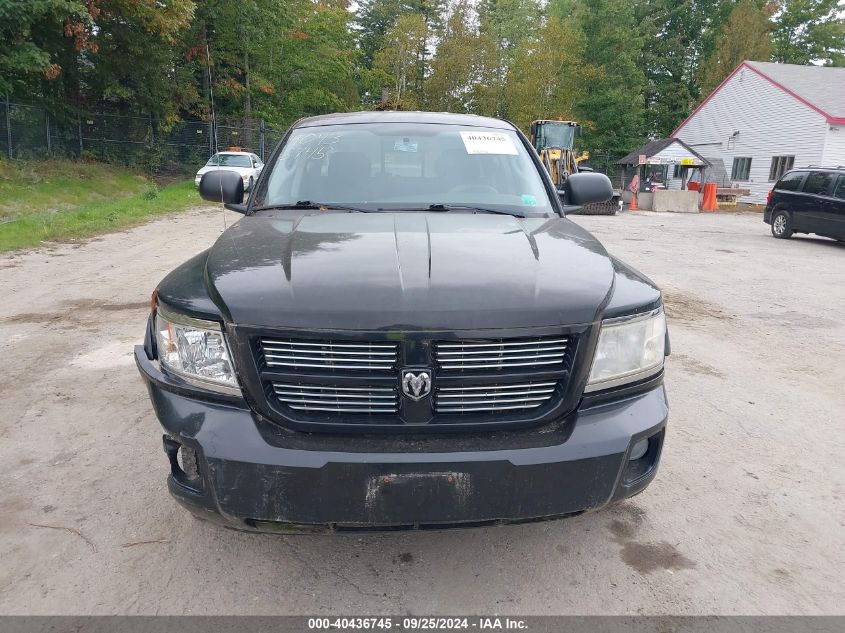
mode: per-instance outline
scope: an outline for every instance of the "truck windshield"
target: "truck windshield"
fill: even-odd
[[[517,134],[510,130],[416,123],[360,123],[301,128],[293,131],[274,164],[269,178],[256,196],[255,206],[285,205],[305,201],[362,207],[373,210],[425,209],[432,205],[459,206],[477,205],[523,215],[549,214],[553,211],[539,172]]]

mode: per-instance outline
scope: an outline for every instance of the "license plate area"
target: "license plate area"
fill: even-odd
[[[460,514],[460,510],[466,506],[471,498],[473,489],[472,479],[469,473],[452,471],[438,471],[421,473],[387,473],[369,476],[364,493],[364,505],[370,513],[391,515],[398,512],[405,516],[415,516],[421,521],[432,515],[432,510],[438,514]]]

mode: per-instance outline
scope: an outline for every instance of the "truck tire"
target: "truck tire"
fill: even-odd
[[[771,220],[771,229],[773,237],[780,239],[789,239],[793,234],[791,215],[784,208],[778,208],[773,214]]]

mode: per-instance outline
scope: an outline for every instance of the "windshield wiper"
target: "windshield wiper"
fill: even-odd
[[[526,215],[519,213],[505,210],[473,205],[438,204],[431,204],[427,210],[432,211],[439,212],[454,211],[452,210],[464,211],[462,210],[477,212],[503,215],[507,215],[524,218]]]
[[[302,200],[294,203],[282,204],[273,204],[254,208],[252,211],[277,210],[343,210],[353,212],[372,213],[372,210],[360,207],[330,203],[324,203],[307,200]]]

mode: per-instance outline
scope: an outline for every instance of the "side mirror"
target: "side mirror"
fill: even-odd
[[[201,179],[199,186],[199,194],[204,200],[221,203],[228,205],[241,205],[244,197],[244,187],[241,175],[236,172],[218,169],[204,174]],[[237,211],[240,209],[231,209]]]
[[[604,174],[592,172],[570,174],[563,184],[563,189],[558,191],[562,202],[565,206],[582,206],[587,204],[604,202],[608,201],[613,197],[614,193],[610,179]]]

